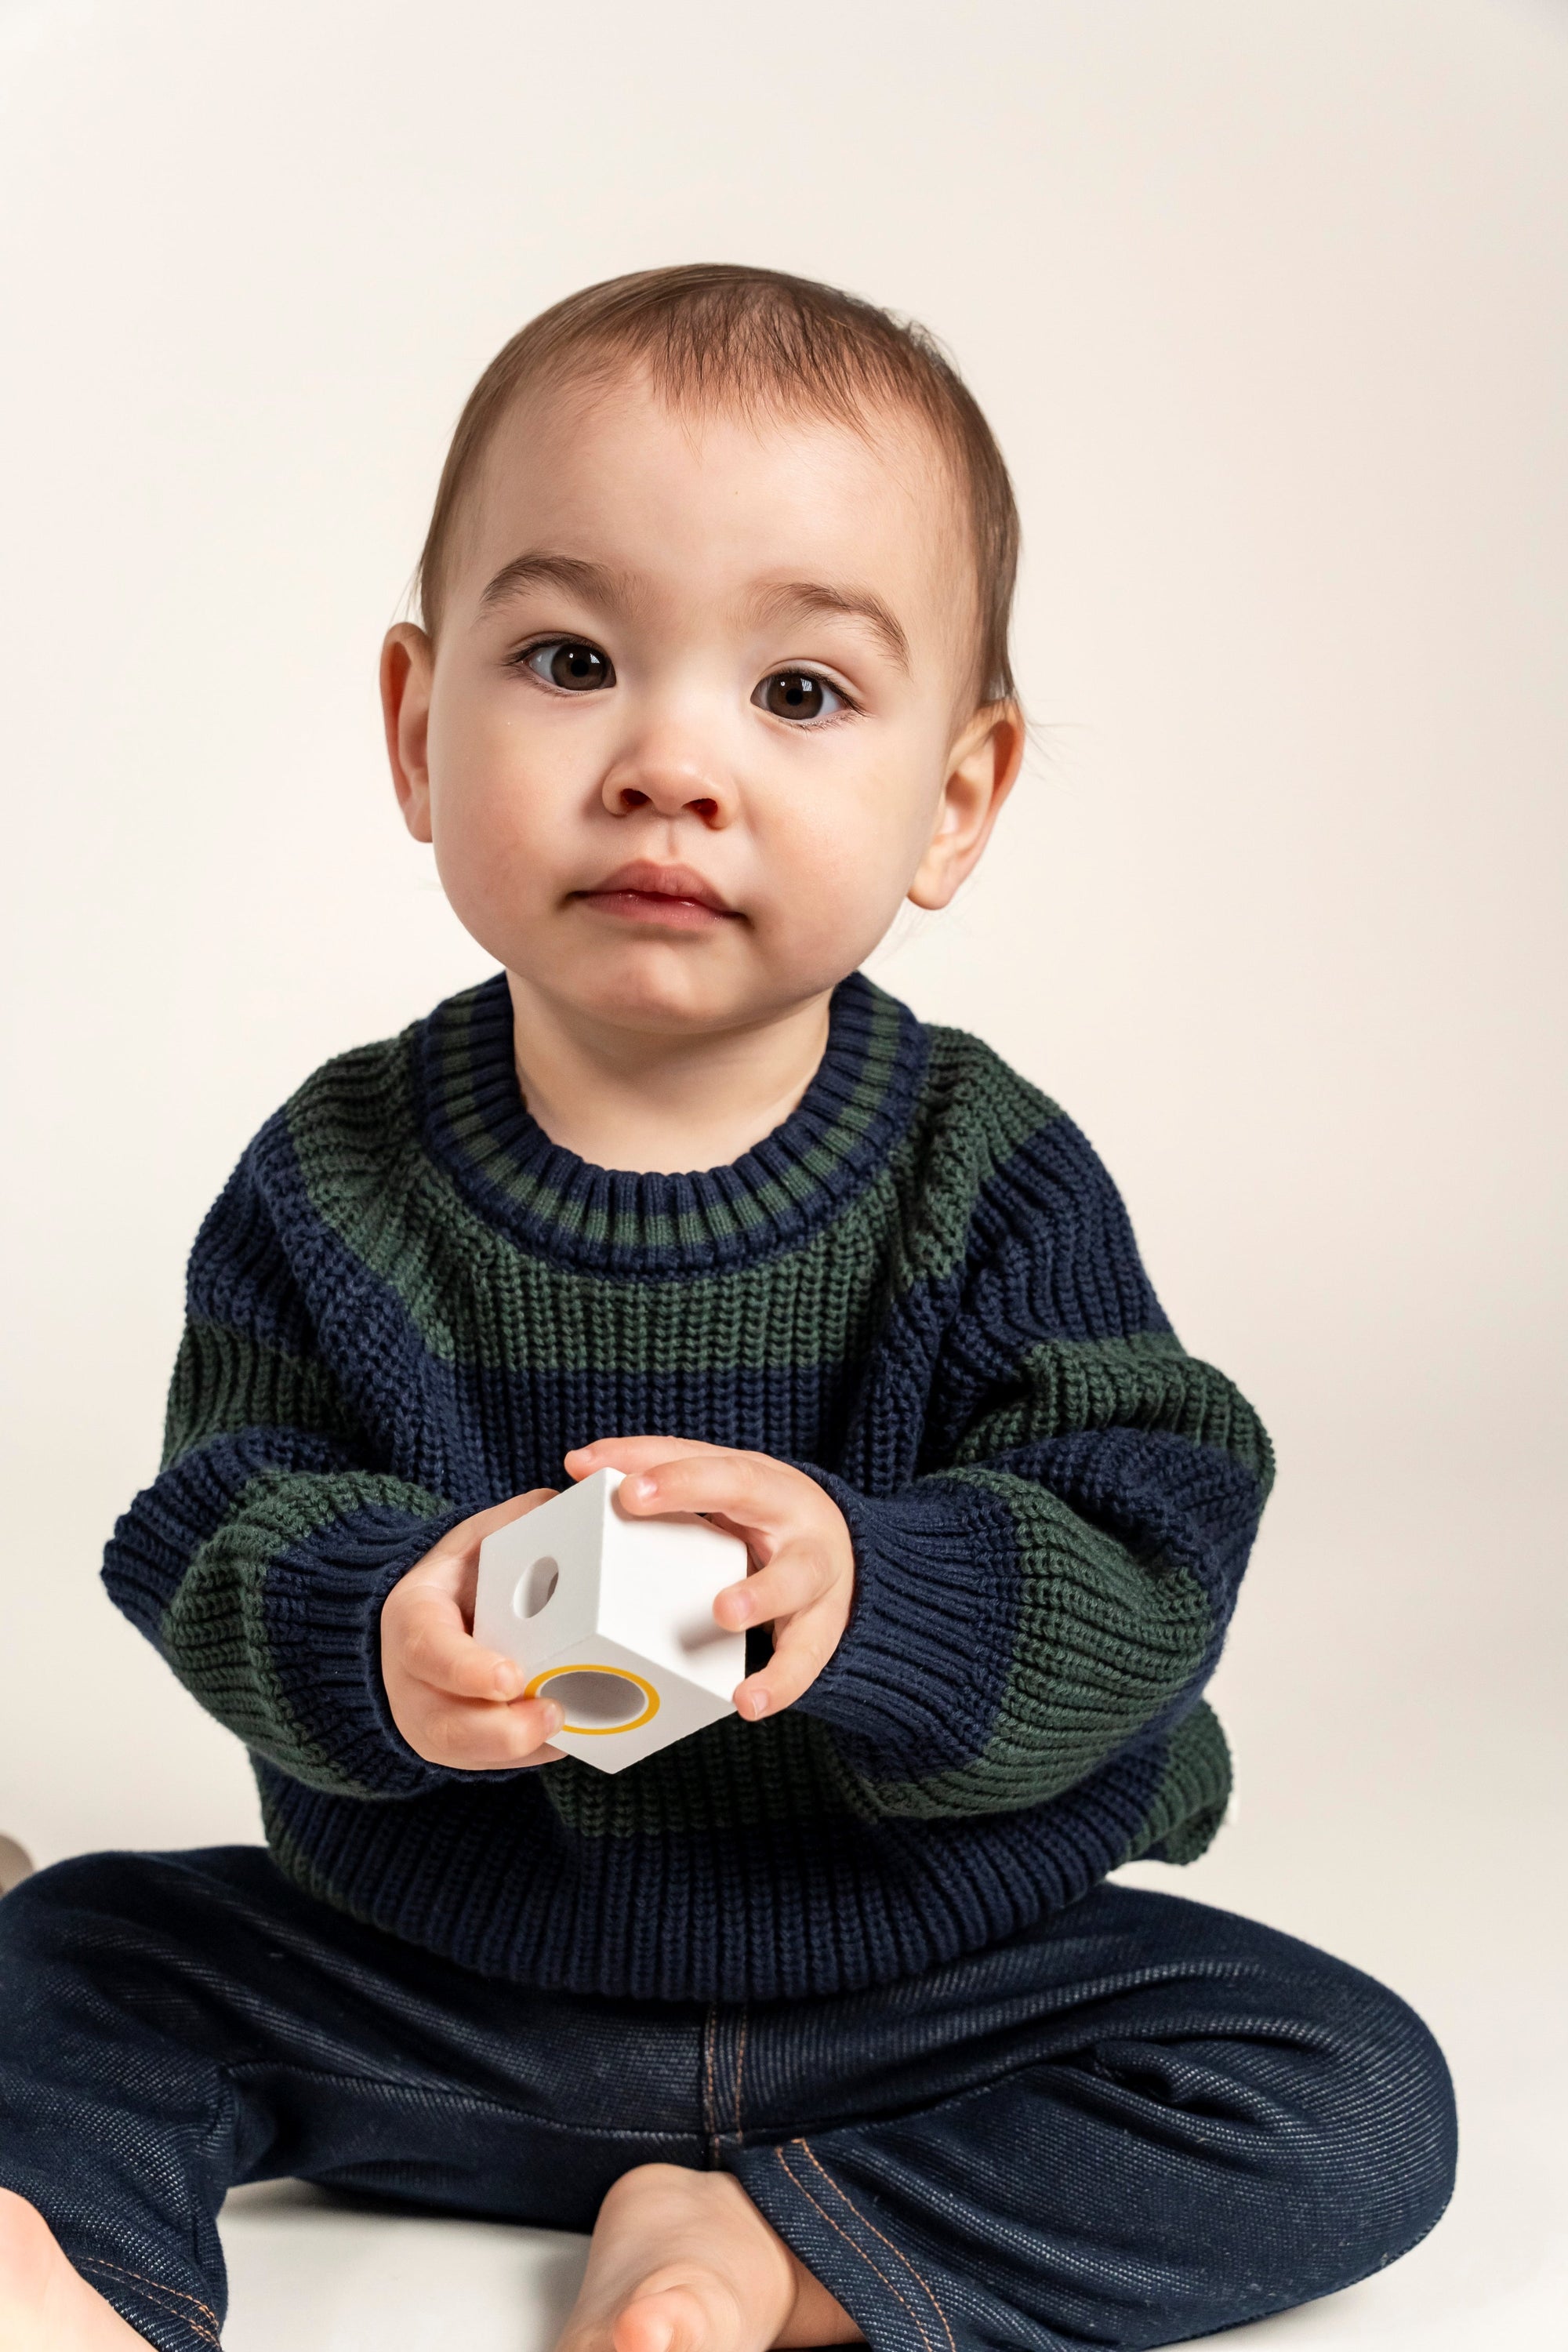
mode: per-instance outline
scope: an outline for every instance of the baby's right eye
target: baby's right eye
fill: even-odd
[[[566,691],[579,693],[607,688],[615,683],[615,672],[607,656],[588,642],[572,638],[543,640],[530,647],[519,657],[520,663],[545,683]]]

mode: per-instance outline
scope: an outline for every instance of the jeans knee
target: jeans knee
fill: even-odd
[[[1457,2157],[1457,2118],[1451,2077],[1440,2048],[1426,2023],[1404,2000],[1380,1985],[1348,1971],[1340,1990],[1330,2042],[1331,2062],[1316,2074],[1318,2091],[1302,2120],[1313,2143],[1310,2163],[1321,2220],[1327,2224],[1321,2242],[1338,2247],[1337,2275],[1319,2292],[1350,2284],[1396,2259],[1425,2237],[1441,2217],[1453,2189]]]

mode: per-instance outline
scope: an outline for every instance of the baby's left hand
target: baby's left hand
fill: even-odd
[[[680,1511],[700,1513],[746,1543],[754,1566],[744,1580],[726,1588],[713,1603],[716,1621],[731,1632],[773,1621],[774,1654],[764,1669],[744,1679],[732,1696],[742,1716],[753,1721],[796,1701],[832,1657],[848,1620],[855,1574],[853,1547],[843,1515],[828,1495],[804,1473],[763,1454],[673,1438],[639,1436],[602,1440],[567,1454],[563,1465],[574,1482],[607,1467],[626,1474],[619,1504],[632,1517]]]

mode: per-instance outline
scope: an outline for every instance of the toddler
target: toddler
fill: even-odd
[[[741,2352],[863,2341],[889,2352],[1152,2346],[1222,2329],[1347,2284],[1408,2249],[1443,2210],[1455,2157],[1448,2076],[1420,2021],[1365,1976],[1280,1934],[1178,1898],[1106,1884],[1120,1864],[1199,1854],[1226,1808],[1227,1749],[1205,1699],[1271,1473],[1266,1433],[1228,1380],[1183,1349],[1150,1288],[1118,1193],[1072,1121],[972,1036],[923,1024],[858,973],[903,900],[940,909],[977,865],[1018,768],[1024,735],[1006,648],[1018,528],[1005,470],[980,410],[930,339],[858,299],[770,271],[661,269],[587,289],[531,322],[481,377],[453,439],[420,568],[422,625],[394,627],[382,663],[387,740],[402,814],[497,972],[392,1039],[331,1061],[258,1132],[198,1235],[160,1475],[119,1522],[105,1561],[110,1594],[255,1760],[268,1846],[71,1860],[0,1904],[0,2348],[12,2352],[216,2347],[226,2298],[216,2215],[232,2184],[279,2176],[593,2234],[562,2352]],[[470,1633],[478,1549],[486,1533],[605,1465],[631,1513],[702,1512],[745,1540],[751,1569],[714,1605],[748,1644],[733,1716],[611,1778],[552,1749],[562,1712]]]

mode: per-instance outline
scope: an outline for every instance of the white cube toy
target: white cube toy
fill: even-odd
[[[723,1630],[711,1614],[716,1594],[748,1572],[748,1553],[741,1540],[689,1514],[635,1519],[621,1513],[615,1499],[623,1474],[605,1469],[489,1535],[481,1545],[473,1631],[479,1643],[514,1660],[527,1675],[526,1696],[548,1696],[565,1708],[565,1722],[550,1745],[611,1774],[735,1711],[731,1695],[745,1674],[745,1634]]]

